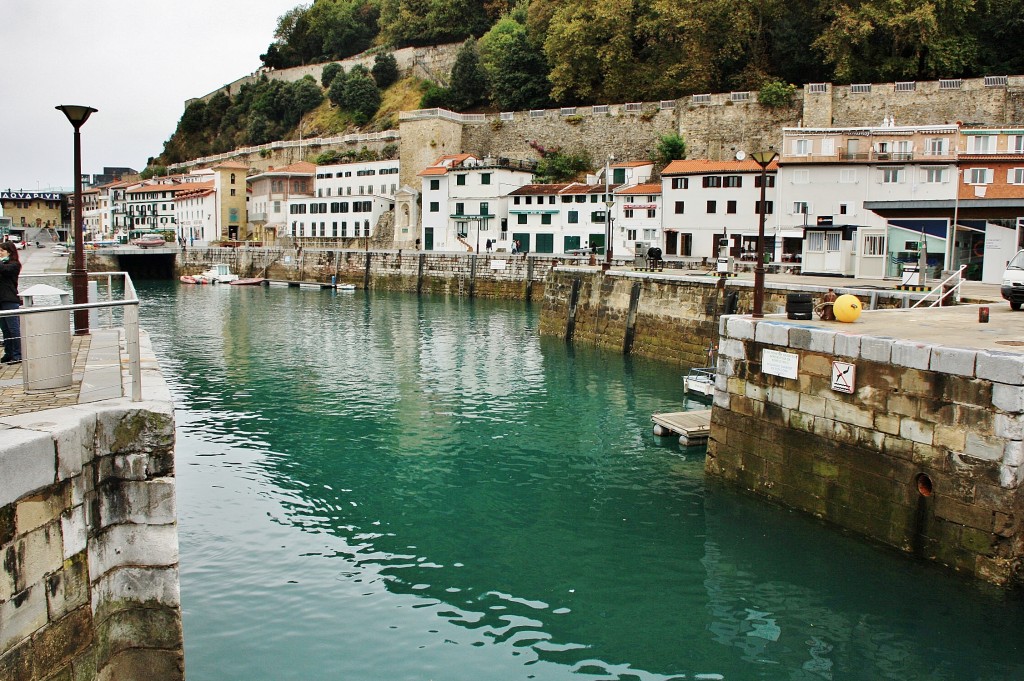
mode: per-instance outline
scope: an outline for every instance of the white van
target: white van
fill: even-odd
[[[1019,311],[1024,303],[1024,248],[1016,253],[1008,263],[1003,275],[1000,291],[1003,298],[1009,301],[1011,309]]]

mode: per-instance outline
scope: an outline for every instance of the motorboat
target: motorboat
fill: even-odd
[[[715,381],[716,367],[702,367],[700,368],[692,368],[684,378],[684,389],[686,393],[705,397],[713,397],[715,385]]]
[[[199,276],[207,280],[211,283],[231,283],[239,279],[238,275],[232,273],[228,264],[214,264],[211,268],[205,271]]]
[[[344,291],[352,291],[356,290],[356,285],[348,283],[338,284],[336,287],[337,290]]]
[[[232,281],[228,282],[230,285],[237,286],[257,285],[261,285],[264,283],[265,279],[261,277],[255,277],[253,278],[239,278]]]
[[[186,284],[194,284],[198,285],[210,283],[206,279],[200,276],[183,275],[179,277],[179,281]]]
[[[167,244],[166,240],[161,235],[148,235],[131,241],[132,245],[142,248],[161,247]]]

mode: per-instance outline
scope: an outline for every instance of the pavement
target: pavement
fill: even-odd
[[[119,329],[95,328],[89,335],[71,336],[71,377],[68,385],[54,389],[26,391],[24,371],[29,361],[13,365],[0,365],[0,417],[121,397],[128,382],[123,380],[121,367],[126,359]],[[52,254],[50,242],[43,248],[36,248],[34,244],[19,252],[23,265],[20,286],[23,290],[37,282],[25,275],[58,275],[40,280],[70,291],[70,283],[58,277],[67,273],[69,257]],[[45,371],[50,367],[42,364],[30,364],[37,371]],[[23,348],[23,357],[27,360],[32,355]]]

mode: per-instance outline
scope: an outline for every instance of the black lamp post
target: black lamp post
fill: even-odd
[[[74,235],[75,247],[73,267],[71,273],[73,304],[78,305],[88,303],[88,288],[84,252],[82,201],[80,129],[96,109],[87,106],[75,105],[61,105],[54,108],[63,112],[74,128]],[[75,335],[87,335],[89,331],[89,311],[84,309],[74,311],[74,321]]]
[[[603,271],[611,270],[613,254],[612,241],[613,237],[612,222],[612,212],[614,205],[613,196],[610,191],[609,179],[610,166],[610,162],[614,160],[614,156],[609,156],[606,162],[605,183],[606,186],[605,199],[606,212],[605,217],[605,260],[601,267]]]
[[[767,166],[779,156],[774,150],[754,152],[751,156],[761,169],[761,184],[760,201],[758,206],[759,222],[759,227],[757,245],[757,259],[754,271],[754,296],[752,317],[757,318],[763,318],[764,288],[765,271],[764,266],[764,236],[766,216],[766,204]]]

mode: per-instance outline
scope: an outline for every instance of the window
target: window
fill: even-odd
[[[543,214],[541,217],[541,225],[552,225],[552,218],[551,214]]]
[[[857,182],[857,173],[856,169],[848,168],[840,170],[839,182],[843,184],[851,184]]]
[[[775,187],[776,176],[773,174],[765,175],[764,178],[766,180],[765,185],[766,188],[770,188]],[[762,175],[757,175],[754,179],[754,186],[759,189],[762,185]]]
[[[674,210],[675,214],[684,214],[684,201],[674,201]]]
[[[578,224],[579,220],[579,215],[578,211],[568,211],[567,216],[567,222],[570,224]]]
[[[742,176],[736,175],[724,176],[724,186],[728,188],[738,188],[742,187]]]
[[[439,202],[430,202],[429,207],[429,212],[434,213],[440,212],[439,211]]]
[[[716,213],[716,201],[710,199],[707,203],[707,213],[710,214]]]
[[[764,212],[766,215],[773,214],[773,201],[765,201]],[[761,202],[759,201],[755,201],[755,213],[760,215]]]
[[[884,167],[882,170],[882,183],[887,184],[901,183],[903,180],[903,167]]]
[[[808,252],[823,253],[825,249],[824,250],[825,232],[812,232],[807,232],[806,243],[806,248]]]
[[[792,213],[795,214],[804,214],[802,215],[810,214],[810,204],[804,201],[798,201],[793,203],[793,208]]]
[[[489,215],[489,202],[481,202],[479,206],[479,215]]]
[[[337,238],[338,234],[338,223],[336,222],[332,222],[332,236]]]
[[[231,173],[230,176],[230,184],[235,184],[236,182],[236,175],[235,173]]]
[[[630,218],[634,217],[634,213],[633,209],[624,209],[624,218]]]
[[[838,208],[840,215],[854,215],[854,204],[846,203],[840,203]]]
[[[841,232],[825,232],[826,242],[826,252],[839,252],[840,250]]]
[[[948,140],[945,138],[931,138],[926,141],[925,154],[928,155],[945,155],[947,152],[947,148]]]
[[[462,174],[456,176],[456,184],[459,186],[464,186],[466,183],[466,175]]]
[[[513,199],[513,204],[516,205],[520,205],[520,201],[521,197],[519,196],[514,196]]]
[[[605,223],[605,211],[593,211],[591,214],[591,222],[598,223]]]
[[[823,138],[821,141],[821,156],[835,156],[835,140],[831,138]]]
[[[491,179],[492,173],[481,173],[481,185],[491,185]]]
[[[430,190],[439,190],[440,181],[437,179],[434,179],[430,180]]]
[[[465,213],[464,203],[456,203],[455,214],[458,215],[464,215]]]
[[[1008,151],[1019,154],[1024,152],[1024,135],[1012,135],[1008,137]]]
[[[525,202],[527,205],[531,205],[533,197],[531,196],[526,196],[525,198]]]
[[[1008,175],[1007,180],[1008,184],[1019,185],[1024,184],[1024,168],[1012,168],[1008,170]]]
[[[797,139],[793,141],[793,155],[798,156],[808,156],[811,152],[811,140],[807,139]]]
[[[795,184],[808,184],[810,180],[809,169],[798,169],[793,171],[792,172],[792,182]]]
[[[708,188],[717,188],[722,186],[722,176],[705,176],[703,179],[703,187]]]
[[[946,167],[929,167],[925,169],[925,183],[944,183],[946,180]]]
[[[517,217],[517,224],[522,225],[526,225],[528,216],[525,214],[518,214]]]
[[[635,241],[637,238],[637,229],[629,229],[626,231],[627,235],[627,241]]]
[[[688,177],[681,177],[677,178],[671,178],[671,189],[688,189]]]
[[[993,170],[988,168],[970,168],[968,174],[967,183],[972,185],[989,184],[993,182]]]
[[[586,196],[581,194],[582,195],[577,195],[575,198],[575,202],[578,203],[584,203],[586,200]]]
[[[274,201],[273,204],[273,212],[276,213],[280,213],[281,211],[281,202],[279,201]]]
[[[656,209],[647,209],[647,217],[652,219],[656,217]]]
[[[968,153],[991,153],[994,149],[993,140],[995,139],[991,136],[986,136],[975,135],[971,136],[968,136]]]
[[[737,214],[737,203],[735,200],[731,200],[727,202],[727,208],[726,210],[727,214]]]
[[[885,255],[885,239],[884,235],[865,235],[864,240],[863,255],[868,256],[881,256]]]

